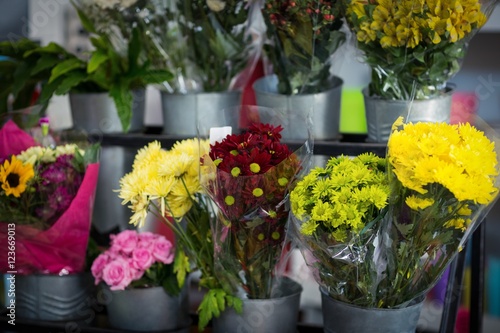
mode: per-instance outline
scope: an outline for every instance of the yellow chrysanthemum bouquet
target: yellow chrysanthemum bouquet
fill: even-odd
[[[293,229],[308,265],[313,268],[316,278],[324,293],[337,300],[363,307],[400,308],[421,297],[435,284],[450,262],[461,249],[498,195],[499,183],[499,162],[494,141],[470,124],[451,125],[443,123],[403,123],[401,117],[394,125],[389,141],[386,159],[380,159],[367,153],[353,158],[342,157],[330,159],[325,168],[316,168],[298,184],[291,194]]]
[[[153,214],[167,225],[176,235],[177,249],[174,261],[174,273],[176,273],[179,286],[183,286],[187,274],[194,269],[201,271],[200,286],[209,289],[199,309],[199,328],[203,328],[213,316],[218,316],[225,306],[234,306],[237,310],[241,308],[240,300],[224,292],[219,282],[214,276],[214,250],[212,241],[211,220],[215,218],[214,209],[200,185],[200,168],[199,157],[208,152],[209,146],[208,140],[186,139],[175,143],[170,150],[163,149],[158,141],[151,142],[145,147],[139,150],[133,163],[132,171],[124,176],[120,181],[119,197],[123,200],[122,204],[128,204],[133,213],[129,223],[140,226],[144,225],[149,213]]]
[[[459,70],[470,39],[486,22],[495,2],[490,0],[452,0],[448,1],[428,0],[345,0],[344,8],[346,20],[357,40],[357,46],[364,54],[366,63],[372,68],[372,78],[369,87],[369,96],[377,96],[386,99],[402,100],[425,99],[438,96],[446,90],[446,84]]]

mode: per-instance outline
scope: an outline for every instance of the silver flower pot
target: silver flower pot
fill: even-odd
[[[219,120],[224,109],[233,108],[241,104],[241,91],[214,92],[206,93],[202,92],[198,93],[178,94],[167,93],[162,91],[161,95],[163,115],[163,134],[181,137],[193,137],[197,136],[197,124],[200,120],[208,127],[212,124],[218,124]]]
[[[123,130],[114,101],[106,91],[102,93],[70,93],[69,98],[73,123],[75,128],[86,131],[90,134],[97,135],[101,133],[122,133]],[[138,132],[144,129],[145,106],[146,92],[144,88],[132,91],[133,98],[132,111],[132,115],[129,132]]]
[[[300,305],[300,298],[302,290],[301,285],[290,279],[286,278],[282,280],[280,287],[275,289],[276,293],[275,297],[268,299],[247,299],[243,300],[243,310],[242,314],[238,314],[233,308],[229,308],[222,312],[219,317],[213,319],[212,331],[215,333],[232,333],[236,332],[249,333],[295,333],[297,329],[298,314]]]
[[[449,123],[450,119],[452,100],[452,94],[455,88],[451,86],[447,88],[446,93],[441,96],[435,98],[423,100],[387,100],[374,97],[368,96],[367,89],[363,89],[368,136],[367,140],[370,142],[378,142],[382,143],[387,142],[390,135],[392,126],[398,117],[403,116],[406,122],[442,122]]]
[[[270,75],[259,79],[254,82],[253,87],[256,97],[257,105],[267,107],[283,110],[296,110],[311,114],[313,124],[313,128],[312,132],[315,139],[320,140],[340,140],[340,135],[339,130],[340,126],[341,92],[343,83],[342,79],[334,76],[331,80],[329,87],[320,93],[310,94],[284,95],[278,93],[278,79],[276,75]]]
[[[415,304],[399,309],[369,308],[364,308],[356,306],[333,299],[323,288],[320,288],[322,299],[323,327],[325,333],[346,333],[359,332],[382,333],[415,333],[418,321],[423,305],[423,299]]]
[[[153,287],[151,288],[141,288],[119,291],[110,291],[110,299],[106,305],[110,327],[111,326],[118,329],[137,331],[156,331],[189,332],[190,321],[189,314],[189,305],[187,287],[183,288],[180,294],[176,296],[169,296],[162,287]]]
[[[88,319],[88,315],[92,302],[88,301],[94,296],[95,289],[94,284],[94,280],[90,273],[82,273],[63,276],[53,275],[17,275],[15,284],[16,290],[15,298],[16,310],[16,314],[19,318],[49,321],[64,321]]]

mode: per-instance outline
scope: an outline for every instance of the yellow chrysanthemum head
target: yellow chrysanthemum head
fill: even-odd
[[[355,234],[360,232],[366,225],[380,214],[382,209],[386,207],[388,203],[389,189],[385,175],[385,160],[371,153],[366,153],[354,158],[343,156],[331,158],[325,168],[315,168],[299,182],[290,194],[291,210],[297,219],[304,221],[300,227],[301,233],[308,236],[318,232],[326,232],[337,241],[344,241],[349,233]]]
[[[438,200],[429,191],[432,186],[439,186],[446,189],[459,201],[470,201],[476,204],[488,204],[495,198],[498,192],[496,185],[499,167],[494,142],[487,138],[483,132],[478,130],[469,124],[452,125],[444,123],[407,123],[400,129],[394,130],[388,141],[388,160],[391,166],[391,170],[403,187],[414,191],[422,195],[426,195],[426,199]],[[422,208],[421,203],[417,203],[414,199],[409,199],[413,206]]]
[[[30,163],[25,164],[20,160],[17,159],[16,156],[12,156],[10,161],[5,159],[4,163],[0,167],[0,181],[1,187],[7,197],[8,196],[12,195],[15,197],[20,197],[22,193],[26,190],[28,181],[34,177],[34,172],[33,167]]]

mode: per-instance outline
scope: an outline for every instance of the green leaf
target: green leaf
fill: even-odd
[[[56,43],[52,42],[47,45],[43,47],[39,47],[33,50],[27,51],[24,55],[25,58],[28,57],[33,54],[38,53],[42,53],[63,54],[69,54],[64,48]]]
[[[129,71],[135,71],[139,66],[138,62],[141,49],[141,45],[139,33],[138,29],[135,27],[132,31],[132,37],[129,43],[128,48],[128,57]]]
[[[84,71],[80,71],[68,77],[64,77],[62,81],[58,87],[56,89],[54,93],[57,95],[63,95],[67,94],[70,90],[85,80],[86,76],[87,77],[85,72]]]
[[[50,79],[49,78],[49,83],[51,83],[62,75],[66,74],[71,71],[75,69],[81,68],[85,68],[85,63],[81,60],[75,57],[76,58],[71,58],[60,63],[56,66],[53,68]]]
[[[177,277],[178,284],[180,287],[184,285],[186,276],[190,271],[189,259],[188,258],[184,252],[184,251],[177,249],[176,254],[174,261],[174,268],[173,270]]]
[[[39,99],[40,103],[44,103],[46,102],[52,97],[56,90],[64,79],[63,77],[59,77],[59,78],[43,86],[43,88],[39,97]]]
[[[49,54],[42,54],[42,55],[38,60],[35,66],[31,71],[31,75],[34,75],[54,66],[60,62],[60,59],[56,56]]]
[[[20,63],[15,72],[14,73],[14,81],[12,85],[11,92],[12,93],[15,98],[17,95],[25,86],[30,77],[30,69],[27,63]]]
[[[129,89],[122,84],[118,84],[112,86],[108,94],[113,98],[122,126],[123,131],[126,132],[129,130],[132,116],[132,109],[133,97]]]
[[[85,30],[86,30],[90,33],[97,33],[97,32],[92,22],[91,21],[79,7],[72,1],[71,2],[73,6],[76,10],[79,17],[81,23]]]
[[[96,50],[98,51],[93,52],[91,57],[87,65],[87,73],[92,73],[96,71],[101,65],[109,59],[106,53],[100,50]]]

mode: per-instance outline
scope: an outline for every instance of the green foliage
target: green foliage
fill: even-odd
[[[237,313],[241,314],[243,310],[243,304],[241,299],[226,293],[223,289],[216,288],[208,290],[198,308],[199,318],[198,328],[201,332],[205,328],[208,323],[212,318],[217,317],[229,306],[234,308]]]

